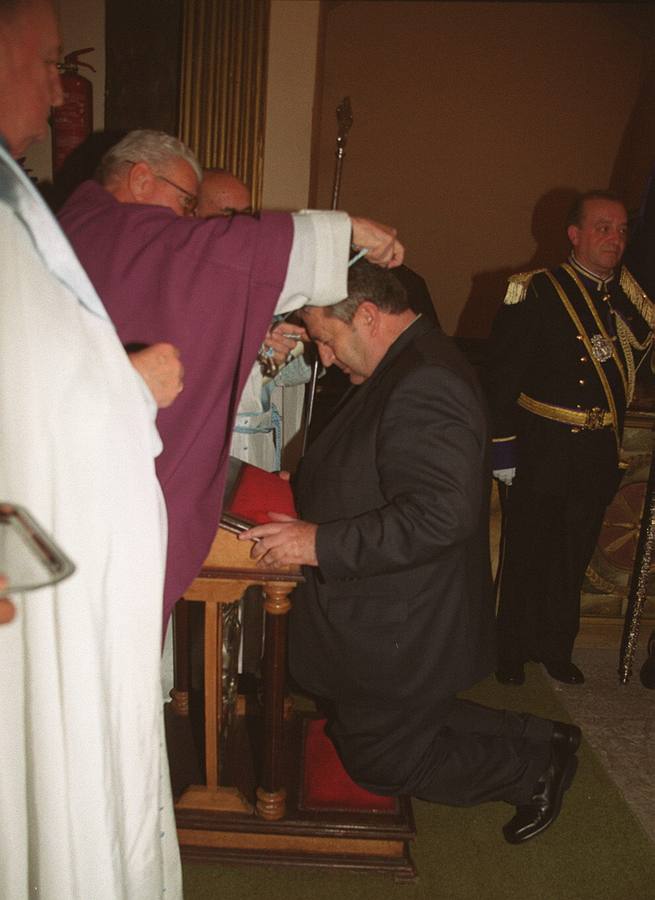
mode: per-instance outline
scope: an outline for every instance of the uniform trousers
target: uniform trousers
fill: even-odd
[[[498,614],[499,668],[511,668],[530,660],[552,664],[569,662],[579,628],[580,594],[585,573],[601,530],[605,509],[615,493],[620,477],[619,471],[612,460],[605,466],[590,458],[586,478],[562,479],[564,493],[559,494],[543,491],[531,481],[522,480],[519,473],[513,485],[509,488],[505,511],[505,547],[501,563]]]

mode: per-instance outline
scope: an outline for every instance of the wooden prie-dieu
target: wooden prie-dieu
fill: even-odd
[[[201,571],[177,606],[175,620],[176,679],[171,703],[166,704],[167,736],[178,833],[183,859],[325,867],[389,872],[399,879],[413,879],[416,873],[408,848],[416,832],[409,798],[377,798],[350,782],[315,713],[299,713],[286,695],[286,640],[291,591],[302,578],[300,570],[292,567],[263,569],[250,558],[251,545],[221,525]],[[264,634],[263,689],[239,697],[228,723],[222,696],[224,689],[224,611],[252,585],[261,585],[264,597]],[[202,633],[202,689],[196,689],[191,678],[189,621],[201,603],[204,610]],[[188,774],[204,770],[204,783],[191,783]]]

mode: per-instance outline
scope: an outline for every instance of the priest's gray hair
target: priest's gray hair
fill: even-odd
[[[323,308],[326,316],[337,318],[346,323],[351,323],[356,311],[363,301],[368,300],[384,312],[391,314],[399,314],[410,308],[405,288],[391,272],[362,259],[350,266],[348,276],[348,297],[334,305]]]
[[[199,181],[202,179],[202,169],[194,154],[182,141],[162,131],[144,129],[131,131],[120,141],[106,152],[101,160],[95,175],[96,180],[105,185],[123,174],[127,167],[139,162],[145,162],[155,171],[167,168],[179,158],[183,159],[191,166]]]

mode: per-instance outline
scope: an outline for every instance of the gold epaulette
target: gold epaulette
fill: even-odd
[[[517,273],[509,277],[507,291],[503,303],[511,306],[524,300],[530,283],[534,275],[546,271],[546,269],[538,269],[527,272]]]
[[[626,267],[622,267],[620,277],[620,285],[623,290],[630,301],[636,308],[642,317],[652,329],[655,328],[655,305],[650,299]]]

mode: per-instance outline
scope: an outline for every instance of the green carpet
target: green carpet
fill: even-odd
[[[270,867],[184,864],[185,900],[247,900],[257,896],[271,900],[380,900],[387,897],[402,900],[613,900],[653,900],[655,896],[655,849],[587,743],[582,744],[578,774],[566,798],[558,821],[547,832],[523,846],[512,847],[503,840],[501,828],[514,812],[507,804],[493,803],[469,809],[452,808],[413,801],[418,835],[412,851],[419,878],[412,884],[396,884],[390,876]],[[502,687],[491,677],[466,695],[487,705],[524,710],[555,719],[568,718],[541,672],[531,665],[524,688]]]

